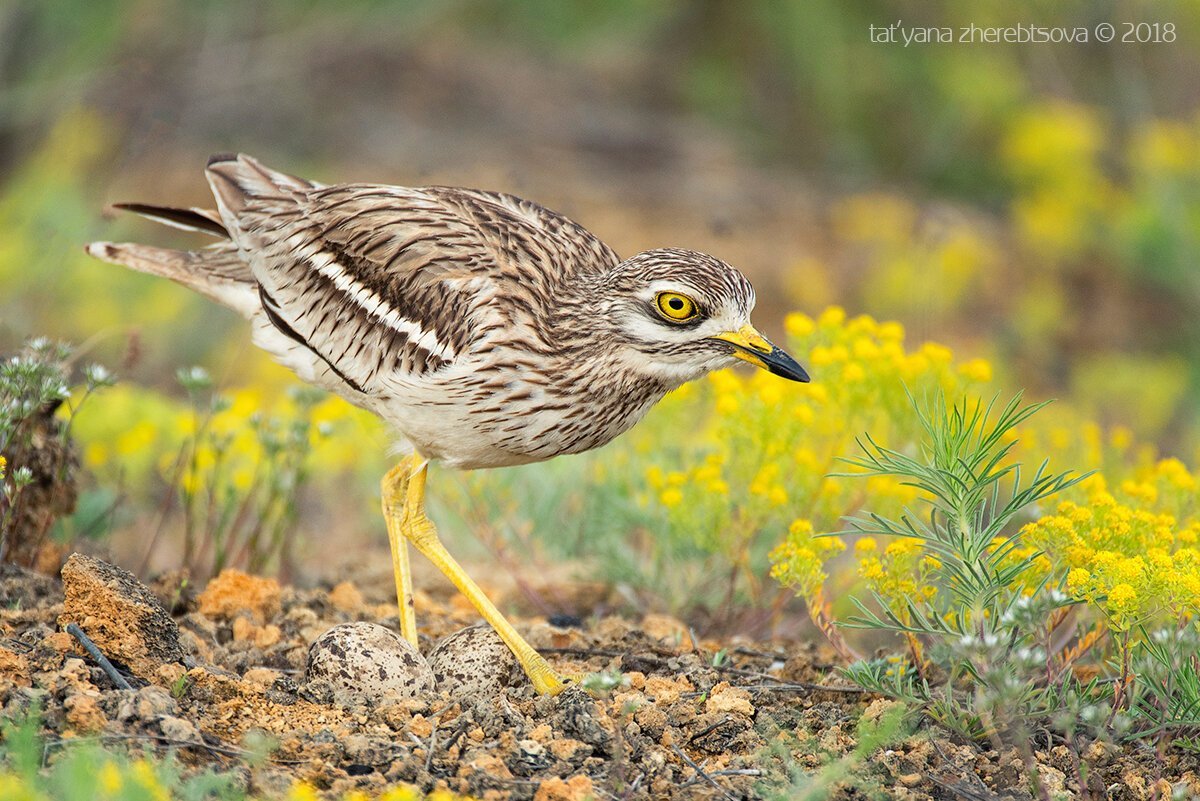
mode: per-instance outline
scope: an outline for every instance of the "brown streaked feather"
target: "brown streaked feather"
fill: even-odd
[[[90,255],[107,262],[124,266],[140,272],[161,276],[183,285],[248,317],[254,313],[255,307],[253,292],[256,285],[249,267],[240,257],[234,243],[228,241],[199,250],[184,251],[137,244],[100,242],[91,243],[85,249]]]
[[[444,368],[492,330],[481,321],[487,298],[516,296],[522,304],[530,293],[548,297],[557,281],[576,268],[602,269],[617,263],[617,255],[577,224],[538,205],[509,195],[444,187],[410,188],[363,184],[324,187],[271,171],[247,157],[217,160],[208,171],[226,223],[274,304],[273,314],[335,370],[368,393],[382,370],[417,375]],[[402,351],[392,366],[361,354],[390,346],[402,335]]]

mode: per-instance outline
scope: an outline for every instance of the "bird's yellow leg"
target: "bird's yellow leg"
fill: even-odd
[[[511,650],[538,693],[556,695],[568,686],[540,654],[526,642],[449,553],[439,539],[436,529],[423,510],[427,463],[414,454],[391,471],[408,466],[407,492],[404,500],[402,533],[415,548],[429,559],[463,594]]]
[[[407,540],[403,533],[404,515],[404,502],[412,466],[406,459],[387,472],[381,482],[383,512],[389,539],[397,598],[401,633],[404,638],[416,648],[418,644],[413,597],[412,583]]]

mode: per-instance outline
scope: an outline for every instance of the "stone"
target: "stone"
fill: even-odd
[[[79,733],[92,733],[102,730],[108,721],[95,695],[83,693],[77,693],[68,697],[64,703],[67,722]]]
[[[0,647],[0,696],[15,687],[30,687],[32,682],[28,660],[24,655],[17,653],[6,648]]]
[[[173,741],[182,742],[198,742],[200,738],[199,732],[195,725],[185,719],[169,715],[162,717],[159,723],[163,736]]]
[[[132,693],[125,693],[118,707],[117,718],[123,722],[137,720],[147,722],[153,722],[165,715],[172,714],[177,711],[177,703],[168,690],[162,687],[152,685],[138,689]]]
[[[342,612],[350,614],[360,611],[364,606],[364,599],[362,594],[352,582],[343,581],[332,588],[329,593],[329,598],[335,609]]]
[[[323,682],[330,686],[335,703],[349,705],[363,703],[371,704],[398,698],[411,698],[431,692],[434,684],[433,674],[427,662],[413,646],[393,631],[374,623],[359,622],[338,625],[325,632],[310,646],[305,673],[306,683]]]
[[[733,713],[753,717],[755,709],[751,702],[749,692],[744,689],[730,687],[729,682],[720,682],[712,688],[708,695],[705,705],[706,713]]]
[[[641,629],[649,636],[669,646],[688,651],[695,648],[695,644],[692,640],[688,627],[676,618],[660,614],[647,614],[641,622]]]
[[[534,796],[534,801],[585,801],[596,797],[595,788],[591,779],[585,775],[575,775],[566,780],[556,777],[545,780],[540,785]]]
[[[92,557],[76,553],[68,559],[61,572],[65,595],[63,611],[58,620],[60,626],[76,623],[107,657],[126,666],[137,676],[152,681],[163,664],[183,662],[185,656],[176,624],[151,591],[125,570]]]
[[[429,654],[428,661],[434,677],[435,688],[455,696],[490,697],[522,680],[523,674],[514,655],[490,626],[483,624],[462,629],[440,639]]]
[[[249,612],[260,626],[275,617],[281,610],[281,588],[275,579],[253,576],[235,569],[225,569],[216,577],[212,579],[198,598],[199,611],[203,615],[214,618],[233,619],[241,612]]]

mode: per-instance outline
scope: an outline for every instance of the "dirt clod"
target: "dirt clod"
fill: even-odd
[[[75,622],[112,661],[121,663],[139,677],[153,681],[159,668],[165,663],[183,662],[185,654],[180,642],[178,627],[151,591],[125,570],[92,557],[76,553],[68,559],[61,572],[64,589],[64,606],[58,622],[61,627]]]
[[[209,617],[231,619],[243,612],[251,613],[255,622],[261,624],[274,617],[280,611],[281,599],[281,588],[275,580],[250,575],[234,569],[226,569],[210,582],[198,599],[200,613]]]
[[[588,776],[582,775],[576,775],[567,780],[555,777],[543,781],[534,796],[534,801],[582,801],[596,797],[594,784]]]

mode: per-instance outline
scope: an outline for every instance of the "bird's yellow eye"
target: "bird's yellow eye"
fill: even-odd
[[[673,322],[686,322],[698,316],[698,307],[694,300],[683,294],[671,292],[659,292],[656,297],[656,306],[661,315]]]

